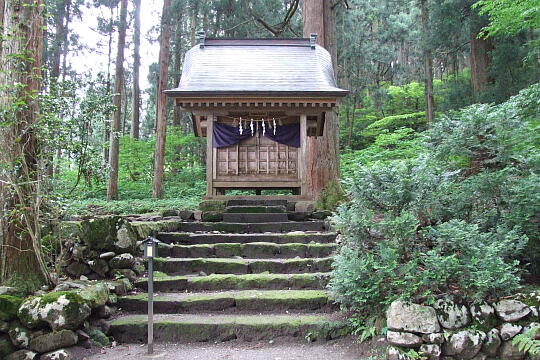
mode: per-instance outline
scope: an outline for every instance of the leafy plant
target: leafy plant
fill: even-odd
[[[534,326],[528,330],[524,333],[519,334],[515,336],[512,340],[512,344],[518,348],[520,352],[527,354],[533,358],[538,359],[540,356],[540,340],[535,339],[535,338],[540,330],[540,327]]]

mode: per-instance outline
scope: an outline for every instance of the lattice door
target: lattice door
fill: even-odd
[[[297,175],[298,149],[290,146],[280,144],[266,137],[262,137],[253,136],[235,145],[216,149],[217,164],[217,176],[248,175],[271,175],[297,179]]]

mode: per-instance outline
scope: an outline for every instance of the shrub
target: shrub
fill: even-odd
[[[348,169],[350,176],[345,182],[351,201],[340,206],[332,219],[342,238],[340,249],[336,257],[329,286],[335,297],[344,307],[367,315],[376,313],[398,297],[429,303],[441,295],[450,294],[476,300],[508,295],[520,286],[520,277],[527,262],[538,263],[540,243],[539,231],[540,217],[540,127],[540,85],[535,85],[500,105],[475,105],[439,118],[427,132],[418,155],[398,160],[367,162]]]

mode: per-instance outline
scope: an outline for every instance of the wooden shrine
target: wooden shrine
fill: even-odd
[[[226,190],[237,189],[291,189],[293,194],[304,196],[308,193],[306,188],[304,162],[307,136],[324,136],[323,130],[327,112],[334,111],[339,99],[347,94],[346,90],[338,88],[335,83],[330,54],[323,48],[315,44],[316,34],[309,39],[207,39],[199,32],[200,43],[186,53],[179,87],[165,91],[182,110],[191,113],[196,136],[207,138],[207,196],[224,195]]]

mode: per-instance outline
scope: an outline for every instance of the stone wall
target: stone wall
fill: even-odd
[[[389,344],[387,355],[387,360],[404,360],[410,358],[405,354],[412,348],[426,359],[432,360],[445,359],[474,360],[490,359],[518,360],[525,359],[526,355],[518,350],[516,346],[512,345],[512,340],[516,335],[526,331],[532,327],[540,326],[539,320],[538,303],[535,294],[508,299],[504,299],[491,303],[485,302],[468,305],[447,299],[440,299],[431,306],[414,304],[401,301],[394,301],[388,309],[386,314],[388,331],[386,337]],[[540,331],[535,338],[540,339]]]

